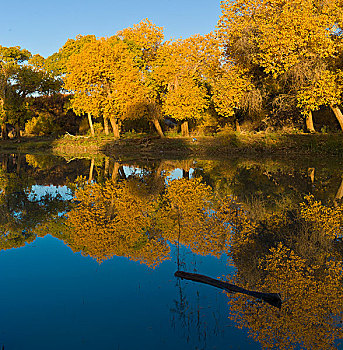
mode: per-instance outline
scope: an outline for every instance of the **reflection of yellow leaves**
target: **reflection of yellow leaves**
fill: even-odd
[[[343,207],[339,206],[335,208],[328,207],[323,205],[320,201],[315,201],[313,194],[305,197],[306,202],[300,204],[301,210],[301,217],[312,224],[314,229],[316,229],[323,234],[333,239],[341,235],[342,231]]]
[[[105,185],[97,184],[89,184],[76,190],[75,199],[81,203],[68,214],[67,224],[72,228],[70,243],[74,250],[81,251],[85,254],[94,257],[100,261],[115,256],[128,256],[134,260],[138,260],[151,266],[155,266],[167,258],[169,253],[169,248],[153,227],[155,204],[154,199],[147,197],[140,197],[131,193],[129,183],[115,183],[109,180]]]
[[[169,257],[169,248],[165,241],[179,242],[198,254],[219,256],[224,252],[229,252],[229,244],[232,244],[232,258],[237,270],[236,278],[246,278],[246,287],[268,292],[280,292],[284,303],[280,311],[266,305],[252,302],[245,297],[231,296],[229,301],[231,317],[236,321],[239,327],[248,327],[251,333],[265,348],[294,349],[298,346],[314,349],[334,349],[334,341],[343,336],[340,323],[343,310],[342,265],[330,248],[342,216],[339,208],[329,208],[309,196],[300,206],[298,211],[270,215],[262,221],[251,220],[247,211],[232,197],[216,198],[210,186],[198,178],[173,180],[168,183],[166,190],[158,196],[152,195],[144,181],[134,177],[122,183],[85,184],[76,189],[75,199],[81,203],[69,213],[67,223],[70,229],[69,244],[73,249],[96,258],[100,261],[115,255],[125,256],[153,267]],[[250,268],[255,274],[255,279],[245,276]],[[322,240],[317,242],[318,231],[322,236]],[[303,246],[309,247],[305,252]]]
[[[164,207],[160,214],[160,224],[165,238],[174,243],[179,242],[184,245],[189,246],[194,252],[204,255],[210,254],[219,256],[227,250],[227,246],[230,238],[230,227],[220,217],[216,215],[212,208],[214,198],[210,187],[201,182],[201,179],[181,179],[172,181],[168,186],[167,191],[164,197]]]
[[[0,227],[0,251],[9,249],[18,248],[24,246],[29,243],[33,242],[35,240],[36,236],[30,232],[28,232],[24,233],[19,230],[12,230],[9,224],[7,228],[5,224],[4,226]]]
[[[7,188],[9,183],[9,179],[7,173],[5,173],[1,168],[0,171],[0,203],[5,198],[6,192],[6,188]]]
[[[240,283],[245,280],[254,282],[246,287],[269,292],[276,292],[281,293],[284,303],[280,311],[272,308],[268,305],[249,302],[246,297],[231,297],[229,302],[231,317],[238,323],[239,327],[247,327],[254,338],[259,341],[264,348],[295,349],[299,345],[306,349],[335,349],[334,342],[343,336],[341,324],[343,311],[342,264],[341,259],[332,251],[334,234],[335,230],[339,228],[341,217],[340,209],[326,207],[319,202],[314,200],[313,196],[307,196],[305,202],[301,204],[298,212],[291,215],[272,216],[266,221],[256,226],[256,232],[250,234],[250,240],[243,245],[233,240],[232,254],[237,268],[237,276]],[[271,245],[277,244],[263,255],[267,242]],[[255,278],[249,277],[249,271],[254,274]],[[290,245],[292,249],[287,247],[282,241]],[[318,232],[322,237],[318,241]],[[308,247],[305,251],[302,246]]]
[[[271,249],[269,254],[262,260],[261,264],[267,273],[267,277],[258,288],[271,292],[280,292],[284,303],[280,311],[264,304],[249,303],[245,297],[233,297],[229,302],[232,317],[241,327],[248,327],[253,337],[260,342],[264,348],[295,349],[300,345],[306,349],[335,349],[334,341],[343,336],[341,325],[341,317],[343,309],[343,293],[341,284],[342,270],[342,264],[329,261],[323,266],[312,267],[308,266],[306,261],[298,256],[291,250],[280,244],[277,248]]]
[[[50,169],[55,163],[55,159],[49,155],[48,156],[42,155],[26,154],[26,161],[28,164],[34,168],[43,169],[43,170],[48,169]]]

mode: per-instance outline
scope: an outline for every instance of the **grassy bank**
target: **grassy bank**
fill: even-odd
[[[280,157],[311,157],[326,156],[343,157],[343,134],[339,133],[331,134],[291,134],[269,133],[230,133],[209,137],[181,138],[161,138],[145,136],[117,140],[101,137],[96,138],[76,137],[67,136],[58,139],[42,138],[23,138],[20,143],[15,140],[0,141],[0,152],[15,153],[45,153],[69,155],[75,156],[85,154],[103,153],[117,159],[185,159],[193,157],[202,158],[228,158],[241,155],[262,156],[274,155]]]

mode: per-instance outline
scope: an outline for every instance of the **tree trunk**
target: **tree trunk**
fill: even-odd
[[[164,134],[161,127],[159,120],[159,116],[161,116],[161,112],[160,108],[156,103],[156,101],[153,101],[149,99],[147,104],[148,114],[159,136],[162,138],[164,137]]]
[[[15,125],[16,136],[19,141],[21,136],[20,133],[20,128],[19,123],[18,121]]]
[[[187,137],[189,137],[189,132],[188,121],[184,121],[183,123],[182,121],[181,128],[181,132],[182,136]]]
[[[156,170],[155,177],[155,181],[158,181],[161,177],[161,176],[163,169],[163,163],[161,160]]]
[[[125,180],[127,179],[123,166],[121,165],[120,167],[119,165],[118,172],[120,179],[124,179]]]
[[[7,172],[8,170],[8,154],[4,154],[3,156],[2,163],[2,168],[4,172]]]
[[[115,182],[118,176],[118,173],[120,165],[118,162],[114,162],[114,164],[112,172],[112,181]]]
[[[186,179],[189,179],[189,171],[187,171],[184,169],[182,169],[182,177]]]
[[[241,132],[241,128],[239,123],[237,119],[235,121],[235,126],[236,132],[240,133]]]
[[[114,161],[112,173],[112,175],[111,179],[114,184],[117,180],[118,174],[118,172],[120,165],[118,162]],[[109,210],[109,215],[110,219],[113,219],[114,217],[114,204],[115,202],[113,194],[112,195],[111,202]]]
[[[155,117],[152,121],[158,134],[161,138],[164,138],[164,134],[161,127],[159,120],[156,118]]]
[[[337,207],[340,201],[343,197],[343,177],[342,175],[342,179],[340,185],[340,186],[336,194],[334,202],[335,207]]]
[[[110,120],[112,127],[115,140],[116,138],[117,140],[120,136],[119,124],[118,124],[116,119],[115,117],[111,117]]]
[[[93,124],[91,115],[92,114],[88,113],[88,119],[91,132],[91,136],[94,137],[95,135]]]
[[[21,154],[18,154],[17,158],[17,162],[16,173],[18,174],[20,173],[21,165]]]
[[[315,133],[315,129],[314,128],[312,112],[310,111],[308,115],[306,117],[306,126],[307,130],[311,133]]]
[[[91,161],[89,173],[89,177],[88,182],[91,182],[93,179],[93,174],[95,162],[94,158],[92,158]]]
[[[8,132],[7,127],[5,121],[3,124],[2,122],[1,129],[2,139],[5,140],[6,140],[10,137],[8,137]]]
[[[109,157],[105,157],[104,162],[104,177],[107,178],[109,173],[109,169],[110,159]]]
[[[336,117],[340,125],[342,132],[343,130],[343,115],[339,107],[338,106],[334,106],[332,105],[330,106]]]
[[[311,180],[312,183],[314,183],[315,179],[315,168],[308,168],[308,175]]]
[[[108,119],[107,117],[104,117],[104,131],[106,136],[110,135],[109,134],[109,130]]]

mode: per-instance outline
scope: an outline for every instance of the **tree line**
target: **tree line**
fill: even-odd
[[[162,27],[157,26],[147,19],[110,37],[98,38],[93,35],[81,35],[67,41],[57,52],[46,58],[18,47],[0,47],[0,116],[3,139],[7,137],[7,123],[14,125],[18,136],[23,128],[32,133],[53,133],[57,119],[63,115],[64,131],[70,131],[77,120],[87,117],[91,134],[95,135],[94,121],[100,123],[106,136],[112,131],[115,138],[119,138],[121,129],[133,128],[141,130],[152,124],[160,137],[164,136],[164,120],[181,125],[182,134],[188,136],[190,127],[215,131],[229,124],[239,132],[241,122],[252,121],[256,128],[267,127],[277,128],[304,125],[308,131],[314,132],[313,112],[326,109],[332,111],[339,126],[343,130],[343,116],[341,111],[343,78],[343,2],[336,0],[248,0],[230,0],[221,2],[222,13],[215,31],[205,35],[194,35],[185,39],[165,40]]]

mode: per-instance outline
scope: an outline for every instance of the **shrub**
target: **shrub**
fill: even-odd
[[[49,113],[48,113],[42,112],[44,113],[39,113],[39,115],[27,121],[25,125],[25,133],[29,135],[35,135],[40,136],[52,134],[56,134],[60,132],[60,128],[54,121],[54,120],[53,116]]]

